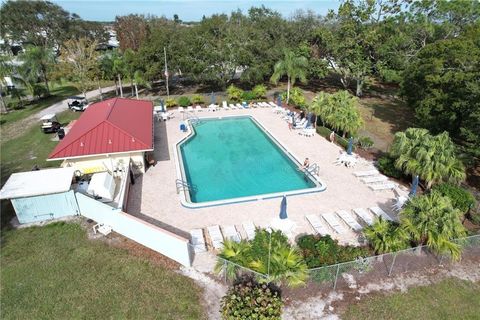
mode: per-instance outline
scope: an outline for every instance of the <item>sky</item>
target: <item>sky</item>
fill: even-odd
[[[298,0],[259,0],[255,1],[249,0],[211,0],[207,1],[195,0],[147,0],[149,1],[137,0],[122,1],[114,0],[50,0],[71,13],[77,13],[83,20],[104,21],[114,21],[116,15],[126,15],[131,13],[144,14],[150,14],[158,16],[164,15],[168,18],[173,18],[173,14],[178,14],[179,18],[184,21],[200,21],[203,15],[208,16],[217,13],[229,13],[240,8],[244,13],[252,6],[259,6],[263,5],[268,8],[275,10],[282,14],[285,18],[289,18],[297,9],[312,10],[318,14],[325,15],[329,9],[337,9],[341,0],[312,0],[308,1]]]

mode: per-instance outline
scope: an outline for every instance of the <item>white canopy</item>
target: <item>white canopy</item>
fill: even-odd
[[[99,201],[112,201],[114,197],[115,186],[115,182],[113,177],[107,172],[101,172],[93,174],[88,187],[87,193],[93,196],[101,197],[103,199]]]
[[[0,199],[8,199],[26,197],[44,195],[64,192],[69,190],[71,185],[74,173],[74,170],[71,166],[66,168],[59,168],[15,173],[11,175],[3,187],[0,191]]]
[[[39,119],[43,121],[47,120],[50,120],[56,117],[56,115],[54,114],[47,114],[43,116]]]

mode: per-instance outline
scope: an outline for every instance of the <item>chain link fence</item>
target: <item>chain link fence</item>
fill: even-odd
[[[362,258],[360,257],[353,261],[311,269],[308,270],[308,276],[307,285],[315,287],[319,289],[347,289],[357,285],[367,284],[376,280],[394,275],[424,270],[430,268],[441,266],[446,266],[455,262],[449,256],[443,255],[437,255],[430,250],[427,246],[420,246],[395,252]],[[237,276],[246,275],[250,275],[258,279],[268,280],[269,276],[255,271],[219,257],[217,257],[217,267],[216,274],[219,280],[228,284],[231,284]],[[462,247],[462,258],[473,257],[480,257],[480,235],[475,235],[469,237],[453,240]]]

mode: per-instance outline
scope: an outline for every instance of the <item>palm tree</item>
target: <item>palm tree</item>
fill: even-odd
[[[342,90],[333,94],[332,98],[332,103],[334,104],[334,108],[335,112],[327,119],[331,121],[331,124],[335,129],[343,131],[343,137],[345,137],[347,133],[353,134],[360,128],[363,126],[363,121],[359,112],[356,106],[357,98],[353,96],[346,90]]]
[[[222,251],[218,255],[219,258],[214,268],[214,271],[219,274],[221,273],[225,273],[226,277],[231,280],[235,279],[238,275],[241,265],[246,265],[245,259],[246,253],[249,249],[249,243],[245,241],[242,241],[239,243],[233,241],[227,240],[224,243]],[[234,263],[225,263],[225,260],[227,260]]]
[[[380,217],[380,218],[375,221],[373,225],[369,226],[364,229],[364,234],[369,243],[374,250],[376,254],[381,254],[396,251],[403,249],[407,247],[408,235],[403,228],[400,227],[399,224],[385,220]]]
[[[146,80],[142,71],[136,70],[133,77],[133,81],[135,89],[135,94],[137,99],[139,99],[138,92],[138,85],[143,86],[149,89],[151,89],[152,88],[151,83]]]
[[[453,259],[459,259],[461,252],[461,246],[451,240],[465,236],[466,231],[461,222],[461,217],[462,213],[457,209],[453,208],[449,198],[443,196],[439,193],[434,191],[426,195],[416,197],[410,200],[400,214],[401,224],[404,229],[418,245],[426,245],[434,251],[438,253],[447,253],[451,255]]]
[[[53,51],[39,46],[28,46],[23,54],[20,55],[20,58],[23,63],[22,69],[23,69],[29,74],[27,78],[35,79],[35,84],[38,76],[43,80],[48,95],[50,94],[49,87],[48,73],[55,61],[55,57]]]
[[[456,148],[446,131],[433,137],[426,129],[410,128],[403,132],[396,133],[390,152],[392,156],[396,158],[395,165],[399,170],[403,170],[405,173],[418,176],[427,183],[427,189],[430,189],[433,184],[445,182],[457,183],[465,179],[465,170],[463,165],[456,155]]]
[[[323,126],[325,126],[325,123],[326,119],[330,117],[330,116],[333,112],[333,105],[330,100],[331,100],[331,95],[327,93],[323,92],[321,92],[315,96],[312,102],[311,106],[312,110],[316,115],[320,117]]]
[[[295,83],[298,78],[302,83],[306,82],[306,74],[307,70],[308,62],[306,58],[302,56],[296,56],[294,52],[290,51],[284,51],[284,58],[276,63],[274,67],[274,72],[270,80],[275,84],[277,84],[280,78],[285,75],[287,76],[287,99],[286,103],[288,104],[290,97],[290,89]]]

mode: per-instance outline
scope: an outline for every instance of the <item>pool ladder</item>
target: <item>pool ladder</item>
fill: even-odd
[[[196,192],[197,189],[195,185],[192,185],[185,181],[180,179],[176,179],[176,187],[177,193],[178,195],[181,190],[187,190],[191,191]]]
[[[316,163],[314,163],[308,167],[306,171],[312,175],[314,175],[319,176],[319,172],[320,168],[318,164]]]

